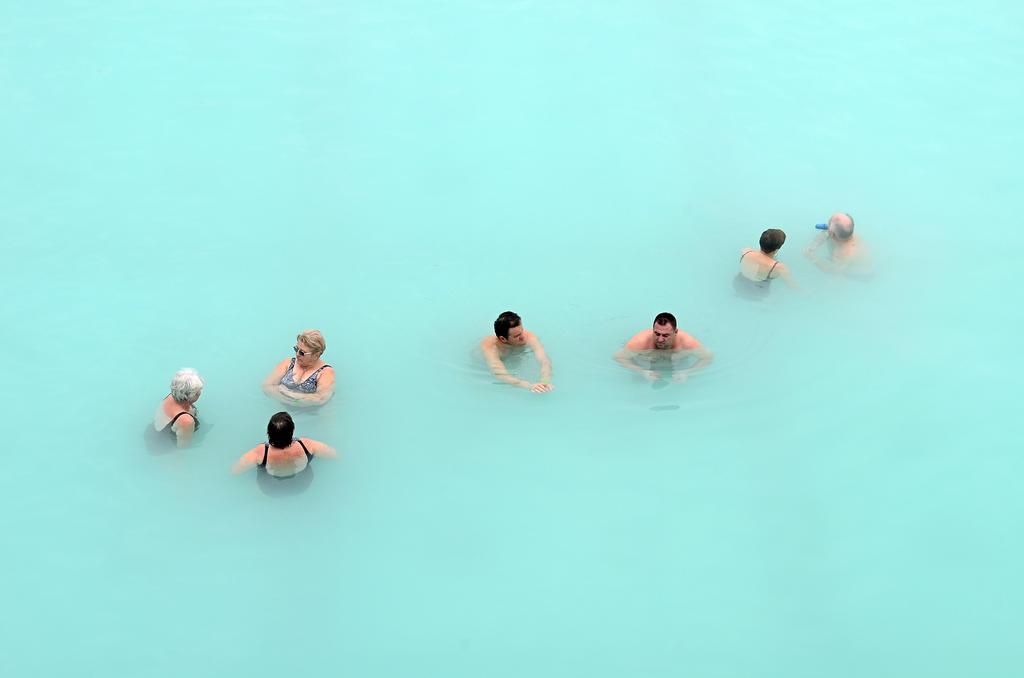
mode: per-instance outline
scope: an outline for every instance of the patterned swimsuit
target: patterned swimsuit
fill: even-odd
[[[331,367],[327,363],[316,370],[300,383],[296,382],[294,376],[294,370],[296,362],[295,358],[292,358],[288,368],[280,383],[290,390],[305,393],[312,393],[316,392],[320,373],[326,368]]]

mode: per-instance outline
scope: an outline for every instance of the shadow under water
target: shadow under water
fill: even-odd
[[[271,475],[261,466],[256,469],[257,484],[264,495],[277,497],[284,496],[292,496],[304,493],[312,483],[314,474],[312,462],[306,468],[295,475],[282,478]]]

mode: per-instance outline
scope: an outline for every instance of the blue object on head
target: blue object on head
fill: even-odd
[[[819,223],[815,225],[815,228],[819,230],[828,230],[828,226],[829,227],[827,223]]]

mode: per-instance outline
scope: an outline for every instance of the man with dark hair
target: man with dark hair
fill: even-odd
[[[494,336],[485,337],[481,342],[481,349],[489,368],[496,378],[505,383],[528,389],[535,393],[543,393],[551,391],[555,387],[550,383],[552,372],[551,363],[539,339],[523,327],[521,317],[512,311],[507,311],[498,316],[494,323]],[[507,367],[504,361],[512,356],[521,356],[527,348],[531,350],[540,367],[540,382],[534,383],[514,376]]]
[[[829,218],[827,230],[819,234],[805,250],[805,255],[820,269],[829,272],[845,273],[855,275],[864,275],[870,272],[867,249],[862,243],[859,237],[854,235],[854,220],[849,214],[836,212]],[[816,253],[822,244],[827,244],[829,255],[825,258],[818,257]]]
[[[713,360],[713,354],[686,332],[678,330],[676,318],[670,313],[664,312],[657,315],[651,329],[641,331],[631,338],[614,356],[615,360],[626,369],[642,374],[646,378],[653,381],[662,379],[662,373],[653,369],[656,363],[668,363],[672,379],[677,382],[685,381],[690,374],[707,366]],[[691,357],[695,359],[693,363],[684,368],[676,369],[678,364]],[[638,359],[649,363],[646,368],[637,363]]]

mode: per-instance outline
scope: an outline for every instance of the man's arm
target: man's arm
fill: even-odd
[[[805,253],[810,261],[820,269],[827,272],[834,273],[841,272],[845,270],[847,266],[847,262],[843,260],[838,260],[833,257],[825,258],[818,257],[813,250],[809,249]]]
[[[825,241],[829,235],[827,231],[820,233],[813,239],[811,243],[803,252],[810,258],[813,252],[815,252]]]
[[[697,358],[696,362],[693,365],[686,369],[686,371],[691,373],[707,367],[713,360],[713,353],[701,345],[699,345],[687,353]]]
[[[628,344],[621,348],[613,355],[613,359],[622,366],[629,370],[642,375],[651,380],[656,380],[660,378],[659,374],[653,370],[643,368],[634,361],[635,352],[629,348]]]
[[[543,384],[549,384],[552,377],[552,367],[551,362],[547,355],[541,342],[535,335],[531,335],[528,342],[540,367],[541,380]]]
[[[505,383],[523,388],[531,388],[532,384],[525,380],[519,379],[509,373],[500,358],[497,347],[491,342],[485,340],[481,346],[484,358],[493,376],[497,379]]]
[[[692,356],[696,358],[696,362],[692,365],[679,371],[680,373],[687,374],[703,369],[713,361],[713,353],[707,349],[696,339],[680,330],[679,334],[682,336],[683,340],[680,350],[675,351],[672,357],[673,365],[682,358]]]

